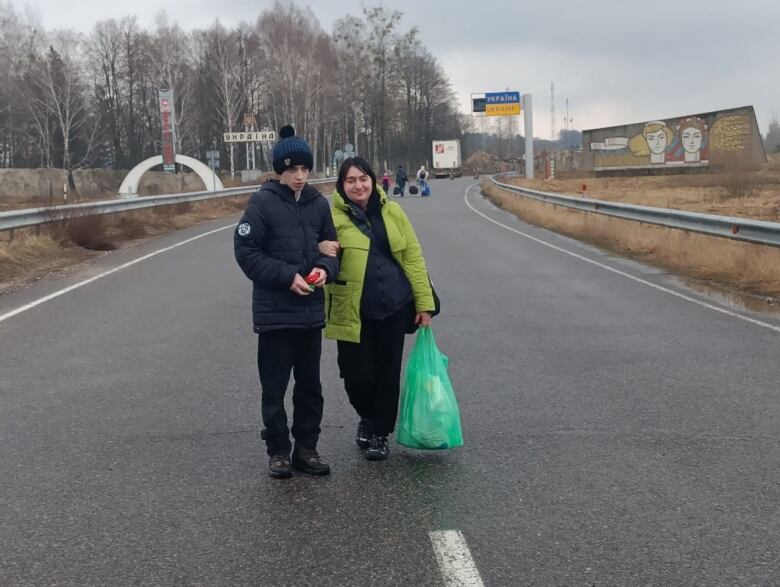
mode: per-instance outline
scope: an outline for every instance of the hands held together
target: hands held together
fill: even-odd
[[[314,268],[304,279],[300,274],[296,274],[289,289],[294,293],[304,296],[308,295],[314,291],[310,286],[317,287],[323,287],[327,278],[327,274],[325,270],[321,268]],[[333,257],[337,256],[339,249],[339,243],[336,241],[330,241],[326,240],[318,243],[318,247],[321,254]]]
[[[290,286],[289,290],[298,295],[305,296],[311,294],[314,290],[313,288],[324,286],[327,278],[327,274],[325,270],[321,268],[314,268],[305,278],[298,274],[296,274]],[[337,256],[340,244],[336,241],[326,241],[318,242],[318,247],[321,254],[333,257]]]
[[[315,268],[304,278],[296,273],[289,289],[294,293],[303,296],[311,294],[314,290],[315,287],[321,287],[325,284],[327,277],[327,272],[321,268]]]

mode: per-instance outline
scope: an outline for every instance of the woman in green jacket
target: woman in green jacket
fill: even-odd
[[[322,253],[340,256],[340,271],[334,282],[326,286],[326,321],[325,336],[337,340],[338,364],[350,402],[360,417],[356,439],[357,446],[366,450],[367,460],[386,460],[389,454],[388,435],[393,432],[397,418],[404,337],[419,326],[428,327],[435,309],[433,293],[419,242],[408,218],[399,204],[390,200],[377,184],[376,175],[366,160],[356,157],[345,160],[339,172],[331,210],[339,242],[325,241],[319,244]]]

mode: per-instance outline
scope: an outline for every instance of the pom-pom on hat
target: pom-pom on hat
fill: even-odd
[[[273,169],[277,174],[281,174],[286,170],[297,165],[302,165],[310,170],[313,168],[313,157],[309,146],[303,138],[296,136],[294,128],[290,125],[286,125],[280,129],[279,133],[280,139],[275,145],[272,152],[273,158]]]

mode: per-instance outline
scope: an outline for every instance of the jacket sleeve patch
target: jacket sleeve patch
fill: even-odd
[[[239,236],[245,237],[249,235],[251,231],[251,228],[249,223],[244,222],[244,223],[239,224],[237,228],[237,232]]]

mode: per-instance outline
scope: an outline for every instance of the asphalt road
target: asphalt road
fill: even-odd
[[[465,179],[432,181],[433,197],[401,199],[418,233],[444,309],[433,325],[440,347],[450,358],[450,373],[460,404],[466,446],[447,452],[416,452],[393,444],[389,462],[366,463],[352,441],[356,421],[337,375],[334,342],[325,342],[322,362],[326,401],[320,449],[334,467],[330,478],[295,477],[285,481],[269,479],[259,429],[259,389],[250,319],[250,285],[233,261],[231,231],[226,220],[184,230],[96,260],[71,273],[0,298],[0,585],[442,585],[430,532],[460,530],[485,585],[768,585],[780,582],[780,319],[722,306],[686,289],[661,272],[525,224],[488,204]],[[213,229],[212,233],[160,253],[14,315],[8,313],[63,288]]]

